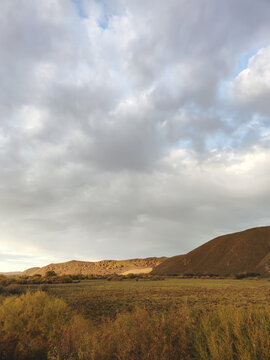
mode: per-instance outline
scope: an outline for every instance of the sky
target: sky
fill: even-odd
[[[13,271],[74,259],[89,261],[183,254],[219,235],[258,226],[270,225],[270,4],[269,0],[228,0],[224,1],[202,0],[11,0],[0,2],[0,271]]]

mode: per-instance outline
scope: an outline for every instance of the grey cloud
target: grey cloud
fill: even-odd
[[[221,91],[229,83],[237,84],[236,69],[243,56],[251,51],[267,46],[270,30],[268,16],[270,4],[266,1],[229,1],[216,4],[209,0],[153,1],[84,1],[80,10],[70,1],[21,1],[14,0],[0,4],[0,116],[0,218],[1,230],[0,243],[6,254],[20,252],[22,257],[40,252],[48,259],[79,258],[96,259],[159,255],[172,255],[186,251],[218,234],[268,222],[269,151],[268,147],[269,114],[265,100],[269,93],[263,89],[260,100],[248,104]]]

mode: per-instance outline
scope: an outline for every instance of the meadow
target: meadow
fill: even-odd
[[[73,283],[38,285],[25,285],[26,294],[2,296],[0,302],[0,360],[22,359],[77,360],[174,360],[178,359],[191,360],[262,360],[270,358],[270,282],[266,279],[192,279],[167,278],[164,280],[138,279],[129,279],[120,281],[96,280],[85,280]]]
[[[235,305],[243,307],[252,306],[258,308],[266,305],[270,305],[270,282],[265,279],[256,280],[242,279],[244,280],[226,279],[193,279],[167,278],[164,280],[141,280],[137,281],[131,280],[117,281],[97,280],[86,280],[79,283],[49,285],[47,288],[48,293],[64,299],[75,311],[92,320],[98,320],[104,317],[114,317],[118,312],[129,311],[137,307],[144,308],[149,311],[164,311],[180,307],[186,306],[190,309],[209,309],[219,305]]]

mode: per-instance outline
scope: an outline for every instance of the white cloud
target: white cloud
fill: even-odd
[[[236,78],[231,85],[232,96],[233,96],[235,100],[251,108],[255,111],[261,113],[266,112],[269,116],[269,109],[270,83],[270,46],[265,48],[260,49],[255,55],[251,57],[246,68],[240,72]]]

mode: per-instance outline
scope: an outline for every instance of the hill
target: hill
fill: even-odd
[[[31,275],[36,273],[41,268],[39,267],[34,267],[30,268],[26,270],[22,273],[22,275],[31,276]]]
[[[199,274],[217,274],[223,276],[228,276],[237,274],[250,272],[259,273],[264,276],[270,276],[270,226],[254,228],[239,232],[220,236],[204,244],[185,255],[176,256],[169,258],[155,268],[152,272],[153,274],[166,275],[178,274],[181,275],[186,273]]]
[[[58,275],[68,274],[99,275],[113,274],[114,273],[120,274],[125,273],[125,274],[134,272],[135,273],[146,273],[151,271],[157,266],[163,262],[166,258],[164,257],[160,258],[152,257],[142,259],[118,260],[104,260],[96,262],[79,261],[75,260],[70,261],[62,263],[51,264],[40,268],[33,268],[25,270],[22,274],[23,275],[31,276],[37,274],[44,276],[47,271],[54,271]]]
[[[20,274],[22,273],[19,271],[15,271],[11,272],[0,272],[0,275],[11,276],[21,275]]]

